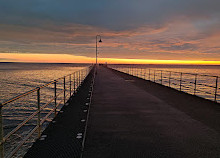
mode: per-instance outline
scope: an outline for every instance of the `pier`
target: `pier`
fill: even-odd
[[[129,157],[173,158],[184,157],[190,158],[201,157],[208,157],[217,158],[220,154],[220,126],[219,128],[220,113],[219,104],[211,101],[194,96],[154,83],[104,67],[99,67],[95,78],[90,110],[88,108],[85,102],[90,90],[89,89],[81,91],[80,98],[74,98],[69,103],[68,107],[63,107],[63,113],[57,116],[55,123],[50,125],[42,134],[47,136],[45,139],[37,141],[24,157],[82,157],[86,158]],[[84,110],[89,110],[89,118],[87,123],[81,120],[86,120],[86,115],[78,115]],[[82,88],[88,87],[85,82]],[[77,137],[79,133],[82,133],[82,137]],[[85,101],[78,103],[77,99]]]
[[[92,69],[73,74],[82,80],[70,78],[70,94],[66,94],[66,81],[64,76],[64,101],[66,96],[69,95],[61,109],[56,113],[56,116],[42,133],[36,128],[35,131],[39,131],[39,135],[36,141],[28,150],[24,157],[29,158],[48,157],[103,158],[126,157],[151,158],[214,158],[218,158],[220,154],[220,110],[219,103],[193,95],[138,77],[110,68],[103,66],[99,66],[96,70]],[[71,83],[78,84],[74,87]],[[15,153],[9,155],[14,155]]]

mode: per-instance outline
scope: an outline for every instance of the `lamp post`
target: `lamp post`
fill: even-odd
[[[96,67],[97,65],[97,42],[98,36],[100,38],[99,42],[101,43],[102,42],[101,37],[102,36],[98,35],[96,37]]]

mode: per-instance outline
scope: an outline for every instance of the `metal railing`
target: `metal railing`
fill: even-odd
[[[9,158],[15,156],[15,155],[27,141],[29,138],[34,137],[33,139],[40,138],[45,122],[49,122],[55,117],[58,112],[58,107],[65,104],[67,96],[70,97],[76,93],[81,83],[86,77],[89,73],[92,68],[92,66],[85,68],[68,75],[62,77],[48,83],[40,87],[35,88],[27,92],[13,98],[0,104],[0,158],[8,157]],[[15,105],[17,104],[14,102],[21,100],[26,97],[31,96],[29,95],[33,95],[32,99],[28,100],[28,104],[32,102],[35,97],[35,108],[31,114],[23,116],[25,119],[19,123],[16,127],[4,134],[5,131],[3,123],[4,114],[3,111],[5,107],[12,103]],[[5,152],[5,147],[4,149],[6,143],[11,141],[10,138],[15,136],[21,128],[26,126],[29,121],[36,122],[32,129],[28,131],[24,138],[21,139],[18,144],[15,142],[13,146],[9,146],[10,150],[9,152]],[[44,95],[43,90],[50,91],[49,101],[41,101],[46,98],[48,97]],[[51,117],[50,121],[47,120]],[[54,113],[53,117],[51,115]],[[47,107],[50,105],[50,108]]]
[[[124,67],[110,67],[112,68],[119,71],[141,78],[173,88],[178,90],[181,91],[202,97],[213,101],[218,102],[220,101],[220,97],[219,76],[214,76],[201,74],[191,73],[176,72],[172,71],[160,70],[146,68]]]

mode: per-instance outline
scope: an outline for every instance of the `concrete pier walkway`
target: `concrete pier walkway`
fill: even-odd
[[[99,67],[95,82],[94,92],[92,100],[85,145],[83,156],[85,158],[146,158],[219,158],[220,156],[220,109],[219,104],[197,97],[193,96],[147,81],[108,69],[103,67]]]
[[[29,158],[55,158],[53,157],[62,158],[122,158],[220,158],[220,105],[211,101],[194,96],[148,81],[104,67],[99,67],[96,75],[93,96],[91,93],[91,85],[93,78],[93,72],[88,76],[79,88],[77,93],[70,98],[66,104],[42,134],[41,138],[36,141],[26,154],[25,157]],[[92,103],[89,108],[88,103],[88,99],[92,96]],[[85,121],[90,110],[88,123]],[[84,150],[82,150],[83,144],[85,139]],[[88,127],[85,133],[86,123]]]

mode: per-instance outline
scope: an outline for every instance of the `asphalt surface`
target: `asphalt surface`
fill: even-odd
[[[95,82],[94,90],[91,107],[83,157],[86,158],[154,158],[220,158],[220,110],[219,104],[197,97],[187,94],[147,81],[118,72],[103,67],[99,67]]]

